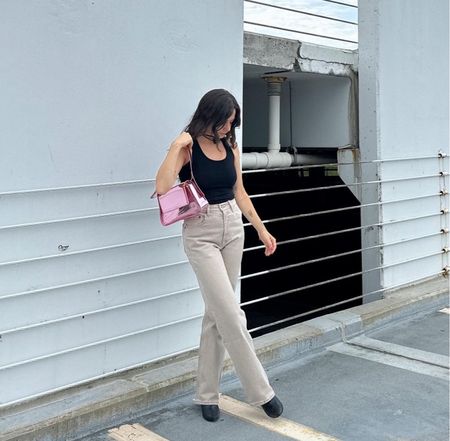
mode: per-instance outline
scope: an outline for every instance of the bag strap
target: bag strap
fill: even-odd
[[[192,159],[192,157],[190,149],[188,147],[189,161],[190,163],[191,179],[195,184],[197,188],[197,189],[201,194],[204,198],[205,196],[203,192],[195,179],[193,172]],[[194,143],[197,141],[194,141],[192,145],[192,149],[194,145]]]
[[[189,161],[190,165],[191,179],[195,181],[193,173],[192,161],[192,157],[191,152],[189,147],[188,146]],[[192,147],[193,149],[193,144]]]

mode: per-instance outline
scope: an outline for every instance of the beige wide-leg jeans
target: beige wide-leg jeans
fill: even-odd
[[[275,393],[270,385],[265,371],[256,355],[252,339],[248,331],[245,313],[240,307],[235,291],[242,259],[244,239],[244,230],[241,212],[234,198],[226,203],[208,205],[197,217],[185,220],[183,224],[183,241],[185,252],[196,275],[205,305],[205,311],[202,324],[199,352],[196,395],[193,401],[197,404],[219,404],[219,388],[226,348],[232,361],[250,404],[257,405],[264,404],[274,397]]]

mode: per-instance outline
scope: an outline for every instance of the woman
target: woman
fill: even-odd
[[[235,290],[239,274],[243,251],[244,239],[242,212],[256,230],[265,247],[265,255],[269,256],[276,251],[276,241],[263,224],[244,188],[240,166],[240,156],[235,139],[235,128],[240,126],[240,108],[235,98],[227,90],[215,89],[205,94],[201,99],[191,121],[185,129],[172,143],[165,159],[159,168],[156,179],[156,192],[162,195],[173,186],[179,174],[180,182],[190,178],[189,150],[191,152],[194,177],[209,203],[198,216],[184,221],[182,231],[184,249],[197,278],[205,305],[200,342],[196,395],[193,401],[201,406],[203,417],[209,421],[217,421],[220,415],[219,404],[219,387],[225,353],[227,349],[250,404],[262,406],[267,415],[275,418],[281,415],[283,407],[269,383],[266,373],[256,355],[251,337],[247,329],[246,317],[235,296]]]

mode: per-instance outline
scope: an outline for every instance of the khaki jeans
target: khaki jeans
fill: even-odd
[[[256,355],[252,339],[248,331],[245,313],[239,305],[235,290],[239,275],[243,252],[244,232],[241,212],[235,199],[219,204],[212,204],[204,208],[198,216],[184,221],[182,233],[185,252],[196,275],[205,305],[205,311],[202,324],[199,352],[196,395],[193,401],[197,404],[219,404],[219,388],[226,348],[232,361],[250,404],[261,405],[272,399],[275,394],[269,383],[267,375]]]

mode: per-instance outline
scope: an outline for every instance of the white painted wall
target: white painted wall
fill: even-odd
[[[350,78],[315,74],[296,74],[290,73],[288,79],[282,84],[280,138],[282,147],[292,146],[315,147],[334,147],[346,145],[351,143],[350,122]],[[246,80],[244,71],[244,102],[245,108],[243,132],[244,147],[267,147],[268,139],[268,131],[263,129],[268,127],[268,105],[267,88],[264,80],[252,78]],[[291,137],[291,124],[292,126],[292,140]]]
[[[376,168],[367,167],[362,174],[364,181],[376,179],[384,180],[405,177],[438,174],[440,169],[449,170],[448,159],[440,163],[437,157],[439,149],[449,152],[449,5],[447,0],[425,2],[419,0],[359,0],[359,48],[360,136],[361,160],[435,156],[430,159],[383,162]],[[380,280],[365,278],[366,293],[380,285],[387,288],[436,275],[448,261],[448,257],[439,252],[448,241],[448,235],[439,234],[441,227],[449,225],[448,215],[439,215],[440,208],[449,206],[447,197],[438,196],[440,188],[449,187],[448,178],[433,177],[386,183],[374,187],[363,194],[363,203],[382,201],[380,208],[366,209],[363,215],[363,223],[388,222],[420,216],[433,215],[422,219],[405,221],[384,226],[364,239],[365,246],[376,244],[378,239],[383,245],[378,255],[372,255],[372,260],[367,258],[365,268],[378,264],[386,267],[380,274]],[[392,200],[431,195],[435,196],[405,202],[387,203]],[[401,244],[388,246],[389,242],[406,241]],[[435,235],[422,240],[418,236]],[[419,258],[407,264],[402,261]]]
[[[52,1],[7,0],[0,3],[0,134],[0,335],[0,406],[160,358],[198,345],[203,304],[194,275],[183,252],[179,224],[166,229],[160,226],[155,200],[150,200],[156,172],[171,140],[183,129],[201,96],[211,88],[228,88],[242,103],[242,2],[238,0],[169,0],[164,2],[104,0]],[[101,183],[119,183],[114,185],[90,185]],[[69,246],[65,252],[59,246]]]

